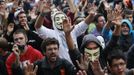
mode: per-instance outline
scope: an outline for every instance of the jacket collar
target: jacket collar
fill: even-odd
[[[50,69],[51,68],[49,62],[48,64],[48,59],[49,58],[45,57],[42,62],[41,66],[43,67],[41,68],[46,68]],[[58,56],[55,64],[55,67],[53,68],[60,66],[62,63],[61,57],[60,59]]]

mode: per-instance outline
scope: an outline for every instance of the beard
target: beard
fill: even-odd
[[[125,30],[123,31],[122,32],[123,35],[128,35],[129,33],[129,31]]]
[[[57,55],[55,54],[51,54],[48,58],[49,62],[51,63],[55,63],[57,60]]]

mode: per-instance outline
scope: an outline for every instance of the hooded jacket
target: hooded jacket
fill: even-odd
[[[102,47],[100,41],[97,38],[96,36],[93,35],[93,34],[88,34],[84,36],[83,40],[82,41],[80,52],[78,50],[69,50],[70,52],[69,53],[70,53],[70,56],[73,61],[73,62],[77,68],[77,65],[75,61],[78,60],[81,58],[81,53],[83,53],[84,54],[84,49],[89,42],[95,42],[99,47],[100,48],[100,56],[99,56],[99,62],[100,62],[102,68],[104,68],[106,66],[106,60],[105,60],[104,52],[103,53]],[[90,64],[89,64],[88,71],[87,71],[87,75],[94,75],[93,71]],[[79,67],[78,67],[79,70]],[[82,52],[80,53],[80,52]]]
[[[130,30],[129,31],[129,35],[125,36],[121,34],[121,36],[119,40],[119,45],[121,49],[125,52],[127,52],[131,46],[133,43],[134,45],[134,31],[131,29],[133,29],[132,25],[129,20],[125,19],[123,21],[122,19],[122,24],[125,23],[127,24]]]
[[[134,31],[132,30],[133,28],[131,22],[127,19],[123,19],[121,23],[124,24],[122,23],[126,23],[128,26],[130,30],[129,29],[129,33],[130,34],[126,35],[121,34],[119,40],[118,39],[118,44],[122,51],[123,49],[123,52],[127,52],[129,48],[133,43],[134,45]],[[112,30],[106,29],[104,26],[103,30],[102,34],[103,32],[103,36],[106,42],[110,40],[112,36]]]
[[[87,34],[89,35],[85,35],[83,39],[81,47],[80,52],[84,54],[84,49],[89,42],[94,42],[98,45],[100,49],[100,53],[99,60],[102,68],[104,68],[104,67],[106,64],[105,59],[103,53],[104,53],[103,50],[101,43],[97,38],[96,36],[92,34]]]
[[[133,59],[134,55],[134,43],[129,49],[129,51],[127,55],[127,68],[132,69],[130,68],[134,68],[134,57]]]
[[[92,34],[87,34],[89,35],[85,35],[82,41],[81,48],[81,52],[84,53],[84,49],[89,42],[95,42],[100,48],[101,51],[102,47],[100,42],[97,38],[97,37]]]

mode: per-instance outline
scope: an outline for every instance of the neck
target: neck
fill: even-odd
[[[55,63],[57,62],[53,62],[49,61],[47,62],[51,65],[50,66],[52,70],[55,66]]]
[[[102,30],[103,29],[99,27],[95,27],[97,28],[97,31],[101,32]]]
[[[125,75],[125,72],[123,72],[119,74],[114,74],[114,73],[111,75]]]

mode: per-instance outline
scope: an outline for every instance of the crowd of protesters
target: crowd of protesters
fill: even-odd
[[[133,60],[134,54],[134,0],[0,0],[0,75],[134,75],[134,58]]]

